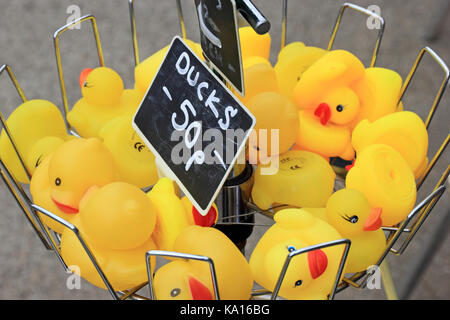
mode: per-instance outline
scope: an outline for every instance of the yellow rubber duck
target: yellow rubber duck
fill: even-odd
[[[420,117],[414,113],[409,111],[402,111],[387,115],[371,123],[369,120],[363,120],[356,126],[352,134],[352,144],[358,154],[366,147],[372,144],[385,144],[391,146],[400,153],[409,165],[414,174],[416,179],[420,177],[428,162],[427,156],[428,146],[428,134],[424,123]]]
[[[170,45],[168,45],[155,53],[143,61],[138,64],[135,68],[135,88],[143,95],[146,93],[156,74],[166,55]],[[200,44],[194,42],[188,39],[182,40],[192,49],[201,60],[204,60],[202,50]]]
[[[301,78],[304,72],[316,61],[326,53],[326,50],[320,48],[308,46],[301,42],[292,42],[284,47],[279,53],[277,62],[274,68],[277,78],[280,92],[294,102],[293,93],[294,87]]]
[[[264,92],[254,96],[248,103],[247,107],[251,113],[256,117],[256,124],[254,128],[254,135],[249,142],[249,150],[254,149],[249,152],[252,163],[266,163],[269,157],[287,152],[294,145],[299,129],[299,122],[296,108],[286,97],[276,92]],[[252,155],[256,155],[256,159],[252,159]],[[276,134],[274,140],[272,134]]]
[[[174,182],[168,178],[163,177],[159,180],[147,194],[156,209],[157,217],[156,226],[153,234],[153,238],[158,248],[161,250],[173,251],[173,246],[178,235],[189,226],[189,222],[187,218],[184,206],[180,199],[176,194],[175,189]]]
[[[372,208],[364,195],[360,191],[349,189],[341,189],[333,194],[328,200],[326,206],[321,213],[319,208],[315,209],[303,208],[319,218],[323,219],[338,231],[342,237],[351,240],[351,245],[345,268],[345,273],[353,273],[361,271],[365,271],[368,267],[377,263],[386,246],[386,239],[384,233],[380,228],[382,224],[381,216],[382,208]]]
[[[78,214],[80,202],[89,190],[95,187],[101,187],[115,181],[119,181],[118,172],[111,154],[107,148],[96,138],[85,139],[81,138],[77,138],[65,142],[51,154],[45,158],[36,170],[31,180],[30,186],[30,190],[34,203],[48,210],[69,222]],[[62,233],[63,227],[49,218],[42,216],[43,220],[50,228],[59,233]]]
[[[175,241],[180,233],[190,225],[211,226],[217,221],[217,207],[213,205],[207,215],[203,216],[195,209],[187,198],[180,199],[176,192],[175,186],[175,182],[166,177],[161,178],[147,194],[154,205],[156,209],[157,217],[156,226],[152,237],[160,250],[172,251]]]
[[[67,116],[67,120],[76,130],[81,136],[86,138],[99,136],[99,132],[104,125],[116,117],[135,112],[141,101],[143,95],[139,90],[131,89],[124,89],[124,85],[120,76],[112,69],[105,67],[99,67],[94,69],[84,69],[80,76],[80,86],[83,97],[75,104]]]
[[[382,213],[381,218],[384,226],[393,226],[404,220],[413,208],[416,200],[416,185],[413,173],[408,164],[398,152],[390,146],[382,144],[374,144],[366,147],[359,153],[354,165],[348,172],[346,179],[346,188],[358,190],[364,194],[372,207],[378,208],[382,208]]]
[[[394,71],[381,68],[365,68],[359,59],[349,52],[344,50],[334,50],[325,54],[306,70],[294,88],[294,99],[300,111],[299,116],[301,124],[297,144],[300,148],[313,151],[329,157],[340,157],[345,160],[351,160],[355,157],[350,138],[351,131],[358,122],[366,118],[372,121],[384,115],[394,112],[397,107],[397,101],[401,85],[401,77]]]
[[[115,290],[120,291],[127,290],[147,281],[147,273],[145,255],[147,251],[157,249],[151,237],[155,225],[156,217],[155,209],[144,192],[132,185],[122,182],[114,182],[93,191],[89,195],[80,205],[80,214],[73,219],[72,223],[76,225],[106,276]],[[67,229],[62,233],[61,244],[61,254],[67,265],[77,267],[81,277],[98,287],[107,289],[100,276],[73,232]],[[156,260],[152,258],[153,268]]]
[[[102,140],[104,145],[108,148],[113,156],[122,181],[144,188],[155,184],[158,179],[158,175],[155,161],[155,157],[131,126],[133,115],[129,114],[112,120],[105,125],[101,130],[99,135]]]
[[[261,93],[268,92],[279,92],[279,89],[277,81],[277,77],[274,69],[271,65],[269,61],[261,57],[250,57],[243,61],[244,69],[244,78],[245,96],[240,96],[239,94],[235,94],[241,101],[245,106],[248,106],[248,103],[252,98]]]
[[[274,215],[275,224],[266,231],[257,244],[251,256],[249,263],[256,282],[268,290],[274,290],[286,258],[290,252],[310,246],[343,238],[331,225],[301,209],[284,209]],[[279,296],[292,300],[325,300],[331,292],[337,273],[343,250],[343,246],[337,246],[312,251],[297,256],[292,259],[286,273],[279,292]]]
[[[248,26],[239,28],[239,34],[241,49],[241,56],[243,61],[250,57],[258,56],[263,58],[269,60],[271,41],[271,37],[269,33],[266,33],[262,35],[256,33],[252,27]]]
[[[219,295],[221,300],[250,300],[253,283],[252,273],[245,258],[239,250],[227,236],[217,229],[208,227],[190,226],[179,235],[174,245],[174,251],[184,253],[206,256],[213,260],[217,278]],[[202,261],[178,259],[163,266],[156,271],[153,283],[156,297],[162,300],[210,300],[215,299],[209,263]]]
[[[255,180],[251,195],[254,202],[259,208],[264,210],[269,209],[272,204],[277,203],[298,207],[324,207],[334,188],[335,174],[329,163],[319,155],[311,152],[292,150],[280,156],[278,163],[278,172],[270,174],[265,173],[267,166],[262,165],[257,168],[255,174]]]
[[[33,175],[36,168],[45,157],[56,149],[60,145],[69,138],[66,131],[64,120],[57,106],[48,101],[35,99],[25,102],[15,109],[7,119],[6,123],[15,142],[17,148],[29,173]],[[0,138],[0,157],[7,167],[18,180],[23,183],[31,183],[22,166],[18,157],[5,131],[3,129]]]

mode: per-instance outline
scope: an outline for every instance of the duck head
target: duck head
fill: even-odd
[[[350,123],[356,116],[358,112],[360,104],[357,96],[354,91],[347,87],[339,87],[331,90],[322,97],[319,104],[314,111],[314,115],[319,118],[321,124],[325,126],[328,122],[339,125],[345,125]]]
[[[292,258],[282,283],[281,288],[286,296],[295,296],[295,293],[306,290],[311,283],[322,275],[326,271],[328,263],[327,256],[321,249],[312,251],[296,255]],[[287,257],[290,253],[302,248],[309,247],[306,243],[300,239],[295,238],[278,243],[269,249],[265,257],[264,264],[266,275],[274,288]],[[287,289],[290,293],[286,294]]]
[[[361,234],[365,232],[378,230],[382,224],[381,216],[382,210],[381,208],[372,208],[364,195],[359,191],[351,189],[341,189],[333,194],[329,199],[326,207],[327,221],[339,232],[344,236],[349,236]]]
[[[83,138],[70,140],[61,145],[54,153],[49,164],[48,172],[49,178],[51,199],[62,212],[70,214],[76,214],[79,210],[79,204],[88,191],[95,187],[100,187],[117,180],[117,171],[111,153],[103,145],[100,140],[96,138],[84,139]]]
[[[187,261],[179,260],[175,260],[163,266],[156,271],[154,279],[154,287],[156,298],[162,300],[213,300],[214,296],[211,290],[197,276],[193,274],[191,264]]]
[[[92,69],[88,68],[83,70],[80,75],[79,80],[80,85],[83,96],[89,104],[97,106],[104,106],[115,105],[119,103],[122,94],[124,90],[124,84],[119,74],[110,68],[104,67],[97,67],[99,68]]]

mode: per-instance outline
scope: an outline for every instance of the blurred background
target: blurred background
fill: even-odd
[[[127,0],[0,0],[0,64],[9,64],[29,99],[40,98],[50,100],[62,109],[62,103],[52,36],[56,30],[72,19],[74,14],[94,14],[97,20],[106,65],[120,73],[127,88],[134,86],[134,60]],[[69,290],[65,284],[68,277],[52,252],[46,251],[12,198],[2,181],[0,187],[0,299],[111,299],[108,293],[83,281],[80,289]],[[378,8],[387,24],[376,65],[395,70],[405,79],[421,48],[429,45],[450,65],[450,2],[446,0],[385,0],[351,1],[365,8]],[[389,256],[388,261],[399,297],[405,299],[450,299],[450,239],[447,235],[449,228],[449,196],[446,192],[403,256]],[[308,45],[326,48],[342,2],[338,0],[290,0],[288,8],[287,42],[302,41]],[[135,0],[135,10],[141,61],[168,44],[174,36],[180,33],[175,0]],[[90,24],[84,23],[81,28],[67,31],[61,37],[62,62],[70,106],[81,97],[78,82],[79,73],[85,68],[98,66],[96,48]],[[367,17],[347,10],[333,48],[347,49],[357,55],[367,66],[370,62],[378,31]],[[403,101],[405,109],[415,111],[424,119],[445,75],[428,55],[419,68]],[[434,154],[449,132],[450,94],[446,92],[429,130],[429,156]],[[282,0],[252,0],[270,21],[272,38],[271,61],[275,64],[280,45]],[[0,79],[0,110],[6,117],[21,102],[5,73]],[[182,0],[188,39],[199,41],[198,25],[193,0]],[[449,163],[450,158],[448,150],[440,160],[418,194],[418,201],[425,198]],[[335,299],[385,299],[384,290],[361,290],[350,288],[337,295]],[[266,228],[256,226],[247,246],[247,255]],[[271,222],[265,218],[259,218],[262,223]]]

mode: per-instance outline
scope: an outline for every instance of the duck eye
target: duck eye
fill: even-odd
[[[352,223],[354,223],[358,222],[358,216],[354,215],[355,216],[350,217],[349,221]]]
[[[342,112],[344,108],[343,105],[339,104],[336,108],[336,109],[338,112]]]
[[[60,178],[56,178],[55,181],[55,185],[58,186],[61,184],[61,179]]]
[[[301,80],[299,79],[302,77],[298,76],[297,78],[297,82]]]
[[[181,291],[181,289],[177,288],[173,289],[170,293],[171,297],[175,297],[179,295]]]
[[[297,287],[301,285],[302,285],[303,281],[301,280],[297,280],[295,283],[295,287]]]
[[[295,251],[295,247],[293,246],[288,246],[287,248],[289,252],[291,252]]]

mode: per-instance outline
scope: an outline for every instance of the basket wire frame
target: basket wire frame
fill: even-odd
[[[69,108],[65,83],[61,59],[61,52],[59,43],[60,37],[63,33],[78,24],[80,24],[86,21],[90,21],[92,26],[92,31],[95,39],[98,58],[100,66],[104,67],[104,58],[99,35],[96,19],[92,14],[88,14],[72,21],[58,29],[53,36],[53,41],[57,65],[62,100],[63,106],[64,119],[68,131],[71,134],[79,137],[79,136],[74,129],[67,120],[67,116],[69,112]]]
[[[38,212],[58,222],[75,233],[103,281],[109,292],[114,299],[149,299],[135,293],[146,286],[146,282],[123,292],[115,291],[77,228],[51,212],[34,204],[21,185],[0,159],[0,175],[35,231],[47,249],[54,251],[66,272],[68,268],[61,255],[59,245],[60,240],[58,235],[51,232],[39,217]],[[376,265],[381,265],[388,254],[401,255],[406,249],[427,217],[446,190],[445,182],[448,178],[450,167],[449,165],[431,194],[413,209],[406,219],[396,227],[382,227],[386,231],[392,232],[388,238],[388,245]],[[66,93],[61,63],[61,57],[59,47],[59,36],[71,26],[89,20],[91,21],[96,42],[100,66],[104,65],[103,55],[95,19],[93,15],[86,15],[58,29],[54,35],[54,41],[62,98],[64,106],[63,112],[67,115],[68,109]],[[441,99],[450,78],[448,67],[438,55],[429,47],[425,47],[420,52],[403,86],[399,100],[403,97],[425,53],[429,53],[445,72],[445,77],[431,108],[426,123],[427,129]],[[374,50],[371,66],[375,64],[384,28],[384,20],[374,13],[349,3],[345,3],[341,7],[328,48],[331,49],[345,9],[350,8],[370,15],[380,20],[383,24]],[[339,284],[335,285],[329,299],[334,299],[334,295],[350,285],[359,288],[364,288],[369,274],[365,272],[360,272],[342,280]],[[433,157],[428,166],[423,177],[417,182],[417,188],[421,186],[448,145],[449,135]],[[5,69],[23,102],[27,100],[10,67],[4,64],[0,69],[0,75]],[[270,210],[261,211],[253,203],[248,203],[255,211],[248,214],[262,214],[269,217],[274,217]],[[13,145],[24,169],[28,173],[22,158],[17,149],[12,136],[8,133],[8,137]],[[135,40],[132,44],[137,44],[134,14],[130,13],[132,28],[132,33]],[[184,37],[185,35],[184,21],[182,17],[181,6],[177,6],[179,13],[180,25]],[[409,234],[398,248],[394,250],[394,245],[403,233]],[[147,267],[150,254],[163,256],[154,249],[146,253]],[[9,132],[2,114],[0,113],[1,124],[5,132]],[[254,290],[252,296],[262,295],[269,292],[265,290]],[[346,246],[345,252],[349,249],[350,243],[348,239],[341,239]],[[340,272],[342,272],[347,253],[344,252],[343,261],[341,261]],[[135,62],[140,61],[136,45],[135,56]],[[203,260],[214,264],[211,258],[201,256]],[[311,249],[316,246],[301,249],[297,254],[308,252],[303,250]],[[66,121],[70,133],[77,135],[70,127]],[[211,270],[214,285],[215,271]],[[133,8],[133,0],[129,0],[130,8]],[[410,229],[405,228],[414,220]],[[282,0],[285,5],[287,11],[287,0]],[[278,291],[274,290],[271,296],[276,295]],[[294,258],[287,256],[286,261]],[[164,252],[170,254],[181,254],[179,253]],[[220,297],[218,290],[215,297]],[[151,279],[149,271],[149,287]],[[280,274],[281,282],[284,275]],[[217,280],[214,287],[217,289]],[[180,257],[188,259],[185,255]],[[287,26],[287,18],[284,25]]]
[[[150,260],[152,256],[158,257],[173,258],[179,258],[188,260],[192,260],[201,261],[209,264],[210,270],[211,279],[216,300],[220,300],[220,296],[218,287],[217,276],[213,260],[212,258],[206,256],[183,253],[171,251],[155,250],[151,250],[146,253],[146,260],[148,280],[150,296],[150,300],[156,300],[153,283],[153,276],[151,268],[151,260]]]

